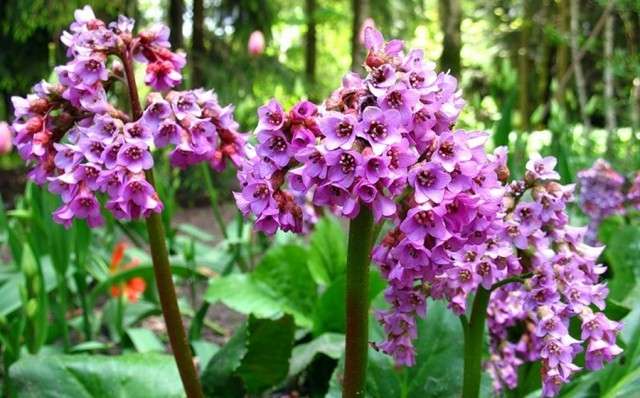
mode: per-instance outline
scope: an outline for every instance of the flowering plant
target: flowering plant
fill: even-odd
[[[74,219],[86,219],[91,228],[103,224],[100,195],[106,196],[104,207],[118,220],[146,219],[156,281],[173,351],[187,395],[191,397],[201,397],[202,393],[181,320],[172,279],[162,223],[158,215],[164,207],[154,187],[152,149],[173,146],[168,156],[171,164],[183,168],[206,160],[217,171],[223,170],[228,159],[238,164],[243,153],[244,141],[233,118],[233,106],[222,107],[213,92],[200,89],[185,91],[170,91],[180,84],[186,60],[185,54],[170,51],[169,28],[161,25],[133,34],[134,20],[123,16],[108,24],[97,18],[89,5],[75,12],[75,20],[63,34],[61,40],[66,47],[69,62],[55,68],[57,83],[39,82],[26,98],[12,97],[15,119],[11,127],[15,135],[14,142],[19,154],[31,167],[29,178],[39,185],[48,184],[49,190],[59,195],[64,204],[52,214],[55,221],[69,228]],[[144,83],[156,91],[149,94],[144,109],[140,101],[134,71],[136,62],[146,65]],[[125,83],[129,95],[130,115],[113,103],[109,94],[118,82]],[[138,281],[132,294],[133,299],[143,287]]]
[[[436,72],[433,64],[424,60],[422,51],[414,49],[404,53],[403,41],[385,41],[378,31],[368,26],[364,33],[367,51],[365,78],[351,72],[321,108],[304,100],[287,112],[274,99],[258,110],[257,147],[250,147],[238,175],[242,190],[234,195],[242,213],[256,217],[255,228],[271,234],[280,229],[302,233],[306,218],[301,198],[351,220],[347,277],[347,331],[344,396],[356,396],[363,391],[363,368],[366,357],[366,299],[367,262],[371,256],[390,285],[384,295],[391,307],[376,314],[388,338],[375,346],[393,357],[400,366],[415,363],[416,316],[425,317],[428,298],[447,301],[451,310],[461,317],[465,333],[465,368],[463,397],[476,397],[479,389],[484,322],[488,315],[492,357],[486,364],[497,390],[516,387],[516,368],[525,361],[542,361],[543,395],[552,397],[578,368],[573,360],[586,344],[586,367],[595,370],[621,352],[615,341],[621,325],[606,318],[602,312],[608,288],[598,280],[605,268],[596,263],[602,249],[584,244],[585,229],[569,227],[565,204],[572,198],[573,186],[560,186],[554,158],[535,156],[528,162],[524,180],[509,183],[506,148],[497,148],[492,154],[485,151],[486,133],[458,130],[454,126],[464,103],[453,76]],[[374,233],[372,223],[386,220],[393,226],[373,250]],[[506,330],[517,323],[527,326],[518,344],[506,340]],[[575,316],[582,321],[581,341],[569,335],[569,320]],[[470,295],[475,295],[469,319],[467,304]]]

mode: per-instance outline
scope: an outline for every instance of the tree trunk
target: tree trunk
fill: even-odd
[[[531,23],[533,8],[530,1],[524,0],[524,7],[523,24],[520,33],[520,38],[518,54],[518,89],[519,107],[521,122],[521,128],[523,133],[528,133],[531,129],[530,122],[531,110],[529,94],[530,80],[530,68],[529,45],[531,30]]]
[[[587,109],[587,93],[585,80],[581,62],[579,58],[580,47],[578,42],[580,35],[579,27],[580,15],[580,0],[571,0],[570,6],[571,22],[571,33],[570,37],[571,41],[571,54],[574,74],[575,76],[576,87],[584,131],[584,137],[588,143],[591,127],[590,120]]]
[[[462,18],[462,12],[460,0],[439,0],[439,17],[441,30],[443,34],[443,47],[440,59],[440,69],[443,71],[448,71],[453,75],[460,78],[460,68],[461,61],[460,56],[462,44],[461,39],[461,31],[460,27]]]
[[[606,153],[610,158],[613,154],[616,129],[616,119],[614,97],[613,55],[614,41],[614,15],[610,13],[606,18],[605,25],[605,29],[604,58],[605,62],[604,73],[604,81],[605,85],[604,94],[606,125],[607,132]]]
[[[551,58],[551,45],[547,31],[547,26],[553,14],[552,10],[553,8],[551,0],[543,0],[541,6],[540,17],[541,21],[540,26],[540,50],[539,61],[537,67],[537,78],[538,82],[536,88],[537,101],[536,105],[545,105],[550,99],[552,59]],[[538,122],[546,127],[548,118],[544,117]],[[537,108],[534,105],[533,109]]]
[[[183,48],[184,43],[183,38],[183,31],[182,33],[183,26],[184,0],[170,0],[168,15],[168,23],[170,30],[170,41],[174,49]]]
[[[351,70],[356,71],[364,61],[365,53],[363,45],[360,42],[360,33],[365,20],[368,15],[368,0],[352,0],[352,11],[353,15],[352,26],[351,49]]]
[[[557,86],[557,91],[555,96],[559,106],[564,107],[565,100],[564,89],[560,84],[568,70],[569,60],[569,53],[567,44],[567,35],[569,31],[569,0],[559,0],[558,21],[558,30],[561,37],[561,41],[556,50],[556,61],[555,70]]]
[[[316,55],[317,51],[316,28],[316,0],[305,0],[305,11],[307,22],[307,31],[305,37],[305,75],[308,83],[312,88],[315,84],[316,78]]]
[[[204,55],[205,46],[204,45],[204,0],[193,0],[193,17],[192,40],[192,68],[191,87],[198,87],[203,84],[202,71],[202,63]]]

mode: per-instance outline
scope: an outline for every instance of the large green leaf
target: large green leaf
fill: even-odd
[[[151,397],[173,398],[184,397],[181,381],[172,356],[153,354],[131,354],[119,356],[58,355],[46,356],[28,356],[15,363],[10,369],[10,376],[16,387],[18,398],[60,398],[64,397],[83,398],[128,398]]]
[[[287,376],[295,329],[292,317],[287,315],[277,320],[261,319],[251,316],[246,324],[241,327],[226,345],[221,348],[212,358],[207,365],[202,375],[202,383],[206,395],[213,398],[236,397],[243,396],[246,392],[256,394],[275,386]]]
[[[250,274],[235,274],[212,280],[205,296],[206,301],[213,302],[220,301],[236,311],[246,314],[254,314],[260,317],[272,317],[281,313],[292,314],[297,325],[308,328],[312,326],[311,314],[317,300],[317,287],[306,265],[307,251],[298,245],[280,245],[269,250],[255,270]]]
[[[463,354],[463,334],[459,319],[446,308],[446,304],[440,301],[429,301],[426,320],[418,320],[419,337],[415,344],[417,353],[415,366],[408,369],[408,389],[410,397],[434,397],[455,396],[460,393],[462,384]]]
[[[610,290],[609,299],[623,303],[636,284],[638,274],[640,271],[640,228],[633,226],[625,226],[610,237],[605,254],[608,260],[613,276],[608,285]]]
[[[337,278],[344,274],[346,263],[346,248],[347,238],[341,225],[334,217],[324,217],[315,225],[314,230],[310,237],[310,246],[308,262],[310,271],[315,281],[319,284],[328,285]]]
[[[294,347],[289,370],[289,375],[293,376],[299,373],[311,363],[316,355],[323,354],[335,359],[339,359],[344,351],[345,337],[343,334],[333,333],[326,333],[308,342]]]

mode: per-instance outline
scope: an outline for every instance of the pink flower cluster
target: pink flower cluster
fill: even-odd
[[[342,87],[334,92],[321,111],[309,101],[302,101],[287,113],[275,99],[260,108],[255,152],[242,167],[239,177],[243,190],[235,194],[237,204],[245,215],[253,214],[256,218],[256,227],[270,234],[280,229],[301,232],[304,224],[304,214],[296,198],[308,196],[314,206],[327,208],[350,219],[358,215],[361,205],[371,208],[376,220],[396,217],[398,210],[395,202],[411,184],[423,184],[425,195],[420,203],[425,203],[429,195],[437,196],[460,157],[463,161],[470,160],[486,138],[485,134],[475,133],[468,139],[465,133],[448,129],[457,117],[463,104],[454,77],[434,72],[433,64],[425,62],[421,51],[415,49],[403,56],[403,43],[396,40],[386,43],[379,32],[369,27],[366,31],[366,45],[370,52],[365,65],[369,74],[363,78],[353,73],[344,78]],[[431,153],[443,164],[425,162]]]
[[[528,174],[523,182],[515,182],[511,187],[520,187],[510,193],[517,203],[513,212],[508,212],[505,220],[508,224],[513,220],[521,231],[526,230],[524,241],[519,241],[522,237],[511,233],[507,227],[507,235],[518,249],[520,268],[528,278],[502,286],[491,294],[488,311],[491,356],[486,366],[493,378],[495,389],[515,388],[518,382],[517,369],[522,363],[539,360],[542,364],[543,396],[554,396],[579,368],[574,363],[575,358],[585,345],[585,367],[591,370],[599,369],[622,351],[616,344],[616,337],[622,325],[607,319],[603,312],[594,312],[595,308],[603,311],[608,290],[605,284],[600,282],[600,276],[606,268],[596,262],[604,247],[593,247],[584,243],[586,228],[569,227],[565,204],[572,199],[573,186],[563,186],[547,177],[529,178]],[[580,341],[569,334],[569,324],[572,317],[578,317],[582,324]],[[514,343],[511,333],[518,325],[522,331]],[[530,193],[531,201],[520,201],[524,194],[523,187]]]
[[[594,163],[591,168],[577,172],[578,182],[580,190],[579,205],[583,212],[590,218],[589,227],[587,231],[587,241],[593,244],[597,242],[597,236],[598,228],[601,223],[606,217],[617,214],[623,214],[625,211],[625,196],[623,192],[625,181],[624,177],[613,169],[609,163],[602,159],[598,159]],[[634,193],[629,191],[629,199],[633,201]]]
[[[153,147],[176,146],[170,154],[171,163],[182,168],[201,161],[209,161],[214,169],[222,170],[229,158],[238,164],[243,154],[244,139],[237,131],[238,125],[233,119],[233,107],[220,107],[212,91],[195,90],[184,92],[153,93],[149,95],[147,107],[139,120],[133,120],[107,101],[107,93],[113,84],[124,78],[121,64],[106,67],[107,56],[114,55],[130,67],[124,70],[131,74],[133,58],[148,63],[146,82],[156,88],[166,89],[179,84],[181,77],[178,72],[184,65],[184,57],[168,50],[168,31],[164,26],[132,37],[133,21],[123,16],[107,27],[103,21],[97,20],[89,7],[76,11],[76,20],[61,39],[69,47],[68,54],[73,58],[68,64],[56,68],[60,84],[39,83],[26,98],[13,97],[15,120],[12,125],[15,135],[15,144],[22,158],[34,165],[28,176],[37,184],[49,183],[49,190],[60,195],[64,204],[52,215],[57,222],[69,227],[74,218],[86,219],[92,228],[103,223],[98,193],[106,193],[107,199],[105,206],[118,219],[136,219],[162,210],[163,206],[155,190],[145,177],[145,171],[151,169],[154,163],[151,151]],[[173,65],[166,76],[154,70],[158,64],[167,61]]]

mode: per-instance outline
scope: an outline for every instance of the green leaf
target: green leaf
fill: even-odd
[[[312,326],[311,314],[317,300],[317,288],[306,265],[307,251],[298,245],[281,245],[269,250],[255,270],[250,274],[234,274],[212,280],[205,296],[206,300],[212,303],[220,301],[236,311],[246,314],[254,314],[260,317],[272,317],[282,313],[292,314],[297,325],[308,328]]]
[[[289,367],[289,360],[292,350],[294,334],[294,325],[293,320],[289,315],[274,321],[252,317],[249,321],[249,332],[248,351],[241,363],[238,373],[243,380],[247,390],[251,393],[257,393],[277,384],[287,376]]]
[[[292,317],[287,315],[276,320],[266,319],[259,319],[252,315],[246,324],[242,326],[230,340],[213,357],[206,367],[202,375],[202,381],[205,394],[209,397],[222,398],[244,396],[246,392],[253,394],[257,394],[283,381],[287,375],[293,342],[295,326]]]
[[[212,357],[218,352],[220,348],[217,344],[202,340],[195,340],[190,342],[191,346],[192,346],[199,364],[200,364],[201,371],[204,371],[205,366],[209,363]]]
[[[10,376],[15,385],[18,398],[49,398],[72,397],[77,398],[132,397],[147,397],[180,398],[184,395],[179,375],[172,356],[154,354],[131,354],[119,356],[79,355],[26,356],[16,363],[10,368]]]
[[[343,334],[331,333],[326,333],[307,343],[299,345],[293,348],[291,362],[289,370],[289,376],[294,376],[306,368],[313,360],[317,354],[323,354],[335,359],[339,359],[344,351],[345,337]]]
[[[165,347],[156,335],[150,330],[142,328],[128,328],[126,332],[134,346],[136,350],[141,353],[154,352],[165,352]]]
[[[103,351],[108,349],[112,347],[112,345],[103,342],[97,341],[86,341],[71,347],[70,352],[73,353],[78,353],[96,351]]]
[[[429,301],[426,320],[418,320],[418,339],[415,343],[416,351],[416,366],[407,369],[409,383],[408,388],[410,397],[432,397],[455,396],[462,390],[463,346],[464,337],[459,319],[447,308],[445,303],[438,301]]]
[[[633,226],[625,226],[612,235],[605,253],[609,263],[613,276],[608,285],[610,292],[608,299],[623,303],[628,294],[631,292],[636,284],[637,277],[636,273],[640,271],[640,228]]]
[[[316,224],[313,232],[310,237],[310,246],[308,262],[309,269],[316,283],[324,285],[328,285],[343,274],[346,266],[346,246],[347,238],[342,227],[335,217],[324,217]]]
[[[345,308],[346,278],[343,276],[334,281],[320,297],[314,310],[313,317],[314,321],[313,326],[313,333],[317,336],[327,332],[341,333],[345,333]],[[372,269],[370,273],[369,286],[369,295],[371,301],[385,288],[385,283],[376,270]]]

